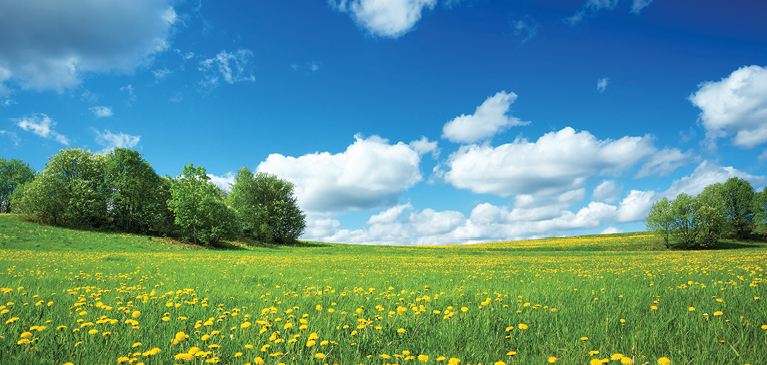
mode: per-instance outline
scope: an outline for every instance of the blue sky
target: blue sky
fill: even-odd
[[[704,186],[738,176],[760,190],[767,182],[767,24],[762,20],[767,4],[761,1],[638,0],[480,1],[460,0],[212,1],[119,0],[109,2],[30,0],[0,3],[0,157],[22,159],[38,170],[62,148],[80,147],[100,153],[120,146],[139,150],[160,175],[178,176],[186,163],[205,167],[217,185],[226,188],[237,168],[245,166],[294,182],[300,206],[307,214],[306,239],[336,242],[382,244],[455,244],[566,235],[644,230],[644,218],[653,202],[683,192],[697,195]]]

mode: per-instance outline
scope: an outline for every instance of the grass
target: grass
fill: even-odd
[[[459,359],[461,364],[543,364],[553,361],[557,364],[658,364],[669,358],[672,364],[767,364],[767,292],[764,281],[767,250],[758,244],[742,244],[740,249],[693,251],[666,251],[651,235],[640,233],[456,246],[394,247],[306,243],[295,246],[242,247],[238,249],[194,250],[157,238],[64,230],[19,221],[14,215],[0,217],[0,364],[202,364],[219,362],[223,364],[422,364],[445,364]]]

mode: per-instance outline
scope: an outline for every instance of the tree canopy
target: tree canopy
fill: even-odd
[[[18,187],[31,180],[35,177],[36,171],[23,161],[15,159],[7,160],[4,158],[0,158],[0,213],[9,213],[12,211],[11,196]]]

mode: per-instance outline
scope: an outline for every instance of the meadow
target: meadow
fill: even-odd
[[[668,251],[649,233],[588,236],[459,246],[393,247],[307,243],[303,245],[244,247],[233,243],[228,249],[202,250],[179,245],[163,238],[67,230],[22,222],[15,216],[0,214],[0,364],[451,364],[767,364],[767,285],[764,281],[767,264],[767,248],[757,244],[736,249],[696,251]]]

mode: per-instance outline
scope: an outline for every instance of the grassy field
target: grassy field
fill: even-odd
[[[761,245],[731,244],[739,249],[699,251],[666,251],[651,235],[640,233],[456,246],[395,247],[313,244],[291,247],[272,246],[218,250],[191,249],[160,238],[66,230],[20,222],[16,216],[0,215],[0,364],[281,364],[694,364],[767,364],[767,284],[764,280],[767,263],[767,249]]]

